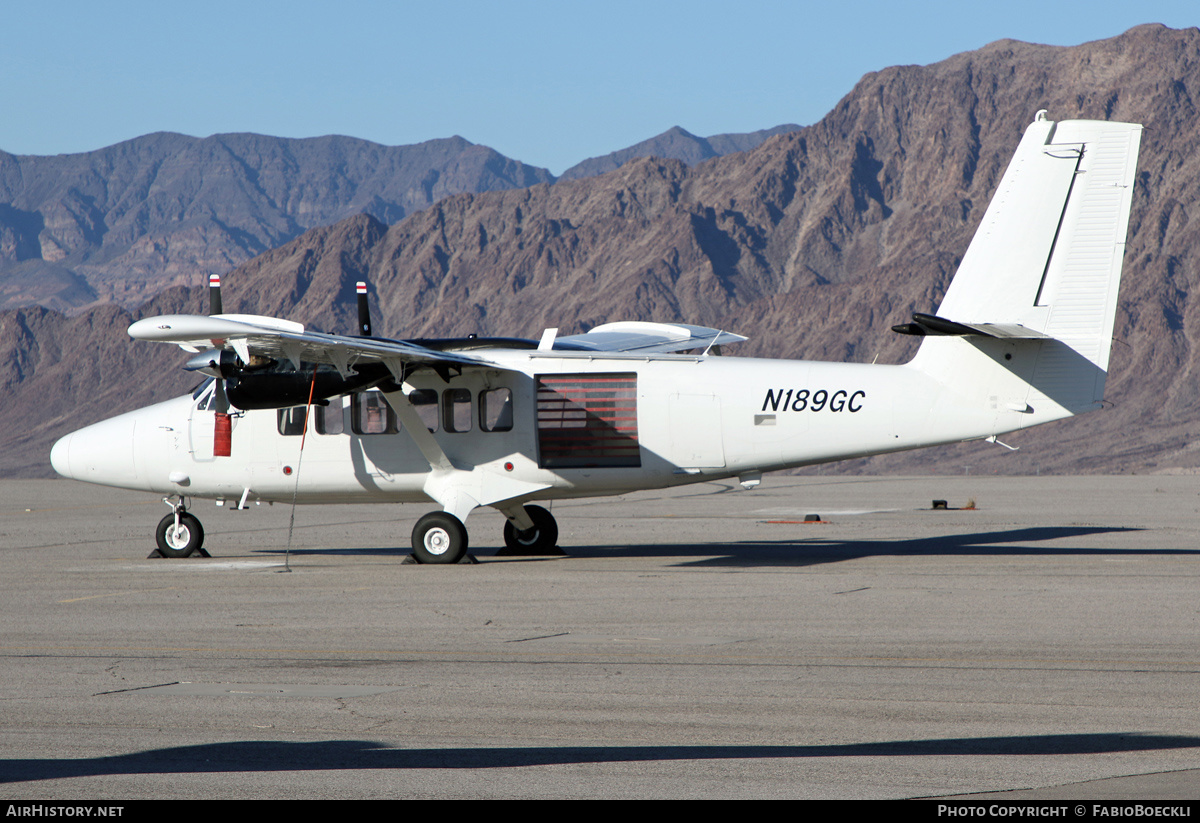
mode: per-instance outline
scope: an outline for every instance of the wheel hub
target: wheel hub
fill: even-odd
[[[450,549],[451,539],[449,534],[445,529],[439,528],[433,528],[426,533],[424,539],[424,545],[426,549],[430,554],[439,556],[444,554]]]

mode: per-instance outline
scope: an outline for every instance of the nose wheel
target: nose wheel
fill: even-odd
[[[156,540],[159,553],[166,558],[187,558],[202,547],[204,532],[199,520],[191,514],[182,511],[166,515],[159,523],[156,532]]]
[[[187,512],[185,498],[181,497],[164,497],[162,501],[171,508],[172,512],[160,521],[156,530],[157,551],[151,553],[148,557],[185,558],[197,553],[204,557],[210,556],[202,547],[204,536],[204,531],[199,519]]]

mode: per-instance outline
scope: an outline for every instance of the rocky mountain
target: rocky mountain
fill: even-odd
[[[709,159],[733,153],[751,150],[773,136],[798,130],[800,126],[791,123],[748,133],[719,134],[705,138],[694,135],[677,125],[661,134],[621,150],[585,160],[568,169],[560,176],[559,180],[573,180],[602,174],[615,170],[631,160],[646,157],[655,157],[680,160],[688,165],[694,165]]]
[[[251,134],[217,135],[202,139],[160,132],[88,153],[47,157],[0,154],[0,309],[39,304],[69,312],[110,300],[132,308],[168,286],[203,283],[208,272],[222,273],[309,230],[362,212],[390,224],[451,194],[519,188],[556,180],[547,170],[528,166],[458,137],[393,148],[342,136],[294,140]],[[588,160],[567,171],[567,180],[604,173],[631,158],[651,155],[679,159],[688,164],[755,147],[768,137],[798,127],[781,126],[757,132],[699,138],[679,128],[607,156]]]
[[[224,134],[201,139],[159,132],[88,153],[52,156],[17,156],[0,151],[0,307],[40,304],[68,311],[108,300],[132,307],[169,284],[201,284],[209,272],[222,273],[311,229],[363,212],[390,224],[451,194],[523,187],[555,179],[546,169],[530,167],[458,137],[393,148],[349,137],[287,139],[251,134]]]
[[[1200,89],[1200,30],[1147,25],[1114,38],[1067,48],[1001,41],[929,66],[896,67],[867,75],[820,123],[771,138],[753,149],[690,167],[677,160],[639,159],[603,176],[507,191],[454,195],[389,227],[364,214],[308,233],[247,263],[227,278],[226,310],[286,315],[325,328],[350,329],[354,280],[368,277],[378,302],[376,332],[399,337],[471,333],[537,336],[546,325],[571,333],[614,318],[697,322],[750,335],[737,354],[900,363],[913,352],[914,340],[893,334],[889,326],[935,308],[1025,127],[1040,108],[1053,119],[1096,118],[1145,123],[1108,392],[1112,409],[1010,437],[1020,451],[970,444],[841,464],[840,471],[1002,472],[1006,473],[1195,470],[1200,391],[1193,375],[1200,361],[1200,302],[1190,300],[1199,273],[1196,212],[1200,180],[1196,102]],[[5,432],[2,465],[7,472],[38,472],[55,434],[178,389],[180,356],[123,338],[128,315],[110,307],[69,319],[40,309],[0,313],[0,384],[13,408],[36,410],[24,432]],[[174,289],[138,311],[145,315],[203,303],[199,292]],[[125,388],[96,398],[116,380]]]

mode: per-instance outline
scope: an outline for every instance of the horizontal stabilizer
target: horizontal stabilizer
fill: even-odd
[[[1047,335],[1019,324],[975,323],[960,323],[933,315],[914,313],[912,323],[893,326],[891,330],[901,334],[923,336],[931,335],[950,336],[968,336],[972,335],[1003,339],[1049,339]]]

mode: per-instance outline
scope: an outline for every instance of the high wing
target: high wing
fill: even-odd
[[[288,361],[298,370],[303,362],[332,364],[344,378],[355,365],[363,362],[384,364],[397,379],[401,379],[404,365],[426,366],[435,368],[481,366],[497,367],[480,357],[438,350],[407,342],[376,338],[355,337],[308,331],[300,324],[280,319],[247,315],[167,315],[143,319],[132,324],[127,331],[131,337],[142,340],[173,343],[189,351],[230,347],[248,364],[253,354]]]
[[[344,378],[359,363],[383,363],[398,381],[406,366],[440,369],[475,367],[505,369],[485,357],[488,350],[472,339],[462,341],[471,353],[453,351],[453,345],[435,348],[418,343],[371,337],[355,337],[308,331],[299,323],[273,318],[248,315],[167,315],[143,319],[132,324],[127,331],[134,339],[172,343],[193,353],[212,348],[231,348],[248,364],[253,354],[288,362],[298,370],[301,362],[331,364]],[[623,354],[657,354],[696,350],[743,341],[744,336],[700,326],[629,321],[601,325],[586,333],[558,338],[548,335],[548,342],[556,352],[568,351]],[[534,341],[499,341],[495,348],[534,348]]]

